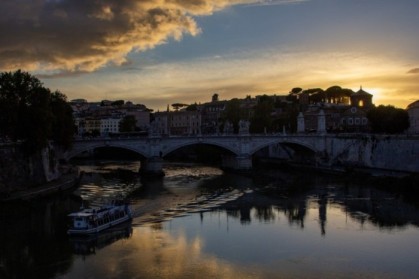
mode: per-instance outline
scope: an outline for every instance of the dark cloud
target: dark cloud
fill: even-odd
[[[249,0],[100,0],[1,0],[0,5],[0,70],[12,70],[20,68],[27,70],[33,70],[40,69],[54,71],[62,71],[65,75],[72,71],[79,72],[91,71],[112,63],[119,65],[126,63],[125,57],[127,53],[133,50],[142,51],[163,43],[169,38],[181,39],[184,34],[194,35],[200,32],[193,16],[206,15],[230,5],[242,2],[253,2]]]
[[[419,74],[419,68],[414,68],[410,70],[406,73],[411,74]]]

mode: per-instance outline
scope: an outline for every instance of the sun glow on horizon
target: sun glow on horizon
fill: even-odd
[[[416,79],[417,75],[406,75],[406,65],[404,61],[395,61],[379,55],[373,56],[363,53],[350,53],[346,52],[338,53],[289,51],[269,48],[262,50],[250,50],[223,54],[224,59],[215,59],[211,57],[169,62],[158,62],[150,65],[138,66],[138,69],[116,73],[104,73],[70,78],[65,84],[68,88],[59,88],[63,93],[68,94],[69,99],[76,99],[82,96],[90,101],[95,101],[112,98],[123,99],[144,104],[148,107],[155,110],[165,110],[167,105],[175,102],[192,103],[210,102],[212,94],[219,93],[222,100],[267,94],[288,94],[293,87],[300,87],[304,89],[317,88],[325,89],[335,85],[345,88],[349,88],[356,92],[362,87],[364,91],[373,95],[373,103],[386,105],[390,104],[405,108],[415,97]],[[54,83],[54,79],[48,79],[48,83]],[[99,85],[92,88],[92,82]]]

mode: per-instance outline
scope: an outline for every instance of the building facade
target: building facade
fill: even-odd
[[[419,134],[419,100],[416,101],[408,105],[406,109],[408,113],[410,123],[409,132],[415,134]]]
[[[200,111],[190,111],[182,110],[180,111],[176,111],[156,112],[154,115],[154,120],[151,126],[152,133],[163,135],[172,135],[177,136],[196,135],[201,134],[201,116]]]

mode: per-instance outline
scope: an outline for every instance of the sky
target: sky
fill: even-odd
[[[356,91],[361,87],[372,94],[375,105],[392,105],[403,108],[419,98],[419,0],[0,0],[0,71],[25,70],[39,78],[49,89],[62,91],[69,100],[83,98],[89,101],[122,100],[143,104],[154,110],[165,110],[168,104],[181,102],[187,104],[209,102],[214,93],[218,93],[221,100],[266,94],[286,95],[295,87],[324,89],[336,85]]]

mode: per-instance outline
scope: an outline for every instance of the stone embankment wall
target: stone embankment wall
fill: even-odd
[[[384,171],[385,176],[391,172],[396,172],[419,173],[419,136],[411,136],[401,135],[397,136],[375,135],[361,135],[347,134],[345,135],[325,135],[316,139],[315,144],[311,149],[307,147],[296,145],[291,146],[285,143],[279,143],[269,147],[269,158],[276,158],[284,161],[315,166],[325,168],[346,170],[353,169],[363,169],[379,175],[378,171]]]
[[[0,144],[0,193],[6,193],[38,186],[55,179],[59,177],[60,173],[58,170],[58,163],[55,159],[55,155],[53,149],[49,147],[36,154],[29,157],[24,155],[19,144],[8,144]]]
[[[330,165],[340,165],[338,164],[360,167],[380,169],[393,171],[410,172],[419,172],[419,137],[409,136],[393,136],[362,135],[352,138],[327,138],[325,143],[326,151],[324,155],[325,161]]]

